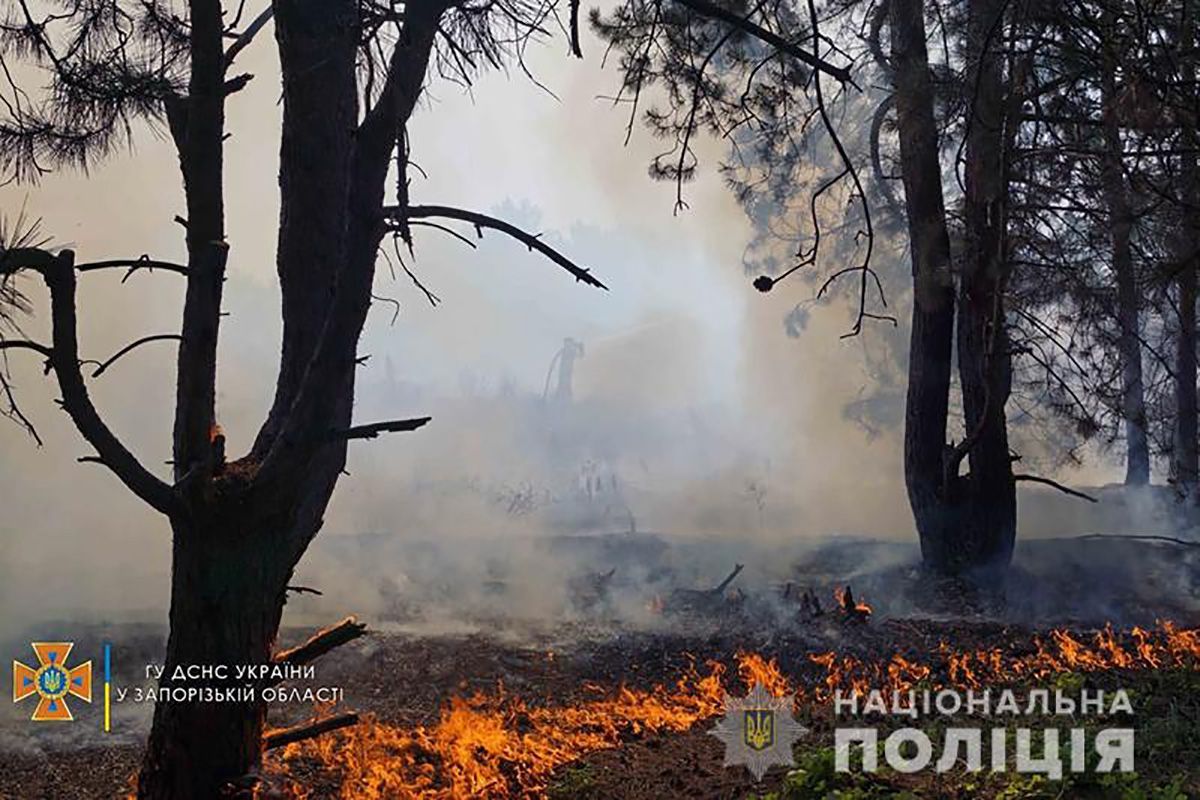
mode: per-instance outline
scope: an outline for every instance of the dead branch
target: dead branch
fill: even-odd
[[[1013,474],[1014,481],[1028,481],[1050,486],[1066,494],[1086,500],[1093,503],[1097,503],[1098,499],[1085,493],[1067,487],[1049,478],[1027,474]]]
[[[843,83],[859,88],[852,78],[849,70],[829,63],[818,56],[783,38],[777,34],[758,25],[733,11],[704,0],[675,0],[680,4],[703,16],[722,21],[751,35]]]
[[[49,359],[53,357],[53,352],[51,348],[32,341],[22,340],[12,340],[6,339],[0,341],[0,351],[8,349],[24,349],[39,353]]]
[[[1195,548],[1200,549],[1200,542],[1184,540],[1178,538],[1160,535],[1151,535],[1089,534],[1069,538],[1080,540],[1096,540],[1109,539],[1143,541],[1149,541],[1167,543],[1188,548]]]
[[[409,268],[401,253],[397,240],[393,236],[393,247],[396,258],[403,270],[413,283],[426,297],[432,307],[436,307],[440,301],[439,297],[426,287],[413,271]],[[417,221],[411,221],[413,226],[422,224],[442,228],[464,241],[473,249],[477,247],[473,242],[452,230],[432,223]],[[381,250],[390,268],[391,262],[385,250]]]
[[[96,458],[113,472],[135,494],[152,507],[165,514],[171,514],[177,507],[178,499],[169,485],[148,471],[103,422],[91,400],[82,376],[78,351],[76,295],[76,270],[73,250],[64,250],[57,256],[46,251],[33,249],[13,250],[4,253],[10,265],[37,270],[42,276],[50,292],[51,309],[52,346],[49,362],[57,377],[62,396],[61,404],[87,442],[96,449]]]
[[[78,272],[88,272],[111,268],[127,268],[128,270],[121,282],[125,282],[138,269],[160,269],[186,275],[187,267],[181,264],[153,259],[145,255],[134,259],[113,259],[77,264],[75,268]]]
[[[323,592],[315,588],[299,585],[289,585],[285,587],[285,591],[289,591],[298,594],[312,594],[318,596],[323,596]]]
[[[270,731],[264,734],[263,741],[263,750],[269,750],[311,738],[329,732],[356,724],[359,720],[358,713],[350,712],[315,720],[297,726]]]
[[[122,348],[107,360],[100,363],[92,373],[93,378],[98,377],[102,374],[120,358],[131,351],[144,344],[156,341],[171,340],[179,341],[183,338],[177,334],[157,334],[140,338]]]
[[[716,595],[722,594],[736,578],[744,568],[744,564],[735,564],[735,566],[731,573],[716,587],[709,591]]]
[[[412,431],[420,428],[432,420],[431,416],[415,418],[387,421],[351,427],[343,430],[333,432],[332,436],[336,439],[373,439],[382,433],[389,432],[403,432]]]
[[[276,664],[299,665],[313,661],[328,652],[366,634],[366,625],[357,621],[356,616],[349,616],[333,626],[319,631],[301,645],[278,653],[271,660]]]
[[[273,8],[270,4],[258,15],[226,50],[224,58],[226,67],[230,65],[241,51],[251,43],[256,35],[271,19],[273,15]]]
[[[385,215],[395,220],[404,221],[434,217],[456,220],[472,224],[476,229],[477,234],[481,239],[484,228],[498,231],[524,244],[532,251],[536,251],[573,275],[576,280],[607,291],[607,286],[593,276],[588,269],[580,267],[564,255],[543,242],[539,235],[529,233],[505,221],[477,212],[442,205],[415,205],[404,208],[392,206],[383,208]]]

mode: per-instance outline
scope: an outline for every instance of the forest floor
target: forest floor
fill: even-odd
[[[279,727],[349,708],[362,714],[360,725],[270,753],[259,797],[324,798],[482,797],[528,797],[633,800],[668,798],[868,799],[873,798],[1102,798],[1176,800],[1200,797],[1200,616],[1193,603],[1151,586],[1121,608],[1110,632],[1100,619],[1059,619],[1037,624],[996,613],[920,613],[905,600],[903,614],[890,614],[881,584],[866,582],[877,611],[867,622],[830,602],[824,585],[822,614],[801,608],[782,625],[776,608],[768,620],[736,596],[724,595],[716,607],[687,612],[662,611],[664,624],[634,631],[599,619],[555,624],[481,620],[471,631],[439,631],[398,623],[373,625],[369,634],[326,655],[315,665],[314,685],[341,687],[341,707],[314,709],[310,703],[276,704],[270,723]],[[1090,745],[1097,729],[1115,724],[1101,715],[965,717],[836,718],[826,689],[834,688],[1014,690],[1024,710],[1031,690],[1128,693],[1133,710],[1118,721],[1136,735],[1136,773],[1068,772],[1061,781],[1013,771],[1013,729],[1086,728]],[[97,704],[81,708],[71,733],[34,734],[14,725],[13,706],[0,728],[0,799],[70,800],[125,796],[136,770],[150,707],[116,707],[113,734],[96,734]],[[743,697],[750,677],[765,676],[796,696],[795,717],[808,731],[793,747],[794,766],[773,766],[758,783],[743,766],[725,766],[725,745],[709,733],[720,716],[704,677],[720,675],[720,693]],[[948,724],[984,729],[984,770],[902,773],[883,764],[874,772],[835,770],[834,728],[876,726],[880,743],[897,727],[918,727],[930,737],[937,761]],[[119,638],[114,654],[118,684],[137,685],[162,644],[162,632],[138,628]],[[989,729],[1007,729],[1008,772],[988,769]],[[283,644],[299,642],[312,630],[289,629]],[[1042,736],[1034,737],[1033,756],[1041,754]],[[1081,577],[1063,577],[1062,592]]]

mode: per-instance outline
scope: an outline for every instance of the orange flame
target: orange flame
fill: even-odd
[[[523,798],[543,794],[556,769],[597,750],[615,747],[629,736],[686,730],[722,711],[727,675],[723,665],[710,661],[704,674],[691,668],[673,685],[642,689],[621,686],[600,697],[564,707],[531,706],[503,691],[450,700],[436,724],[406,729],[370,719],[356,727],[287,747],[267,765],[277,775],[300,772],[295,767],[322,767],[335,778],[342,798],[450,800],[460,798]],[[1120,635],[1109,626],[1087,638],[1054,629],[1046,640],[1034,637],[1032,651],[1025,647],[955,650],[942,643],[924,664],[898,653],[879,663],[828,652],[808,656],[820,673],[808,688],[795,686],[774,662],[754,653],[737,653],[737,676],[745,686],[758,682],[774,695],[819,702],[829,700],[835,691],[907,691],[921,685],[931,689],[1008,685],[1070,671],[1133,670],[1166,667],[1200,669],[1200,629],[1181,629],[1165,621],[1152,630],[1137,628]],[[307,797],[307,790],[293,783],[292,797]]]

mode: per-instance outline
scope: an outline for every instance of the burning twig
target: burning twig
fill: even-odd
[[[350,712],[314,720],[297,726],[270,731],[264,734],[263,741],[263,750],[269,750],[315,737],[325,733],[357,724],[359,720],[358,713]]]
[[[838,606],[849,622],[866,623],[872,613],[872,607],[864,602],[855,600],[850,586],[848,585],[843,588],[834,589],[834,596]]]

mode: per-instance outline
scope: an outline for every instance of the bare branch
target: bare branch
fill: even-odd
[[[387,421],[351,427],[340,431],[336,431],[331,434],[332,438],[345,440],[358,439],[374,439],[382,433],[393,432],[406,432],[418,429],[430,422],[432,417],[427,416],[417,418]]]
[[[486,228],[496,230],[509,236],[524,244],[530,249],[538,252],[572,274],[577,280],[598,288],[608,290],[606,286],[592,275],[589,270],[579,266],[562,254],[542,241],[539,235],[529,233],[505,221],[477,212],[442,205],[414,205],[404,209],[394,206],[384,207],[385,215],[396,220],[410,220],[434,217],[459,220],[474,225],[478,234],[482,239],[482,229]]]
[[[135,272],[140,269],[146,269],[150,270],[159,269],[175,272],[184,275],[188,274],[186,266],[180,264],[153,259],[144,255],[134,259],[117,259],[83,263],[76,265],[77,272],[86,272],[109,268],[118,268],[125,267],[129,269],[122,279],[123,283]]]
[[[1027,474],[1013,474],[1014,481],[1024,481],[1037,483],[1050,486],[1066,494],[1086,500],[1093,503],[1098,503],[1097,498],[1082,492],[1067,487],[1049,478]]]
[[[14,263],[36,269],[41,273],[50,292],[53,347],[49,361],[56,374],[62,395],[62,405],[82,435],[96,449],[96,458],[118,476],[127,487],[156,510],[168,514],[177,508],[178,499],[169,485],[149,472],[117,438],[101,419],[91,400],[81,374],[78,353],[76,305],[76,276],[73,250],[64,250],[57,257],[44,251],[20,253]]]
[[[46,346],[35,342],[24,340],[15,340],[5,339],[0,341],[0,351],[11,349],[21,349],[28,350],[39,353],[49,359],[53,357],[53,350]]]
[[[179,341],[183,338],[177,334],[158,334],[140,338],[122,348],[108,359],[98,365],[92,374],[93,378],[98,377],[102,374],[120,358],[131,351],[144,344],[157,341],[170,340]]]
[[[225,65],[227,69],[240,52],[251,43],[260,30],[273,18],[273,7],[269,4],[247,27],[228,48],[225,53]]]
[[[1183,540],[1178,538],[1160,535],[1144,535],[1096,534],[1087,534],[1070,538],[1080,540],[1127,540],[1161,542],[1189,548],[1200,548],[1200,542]]]

